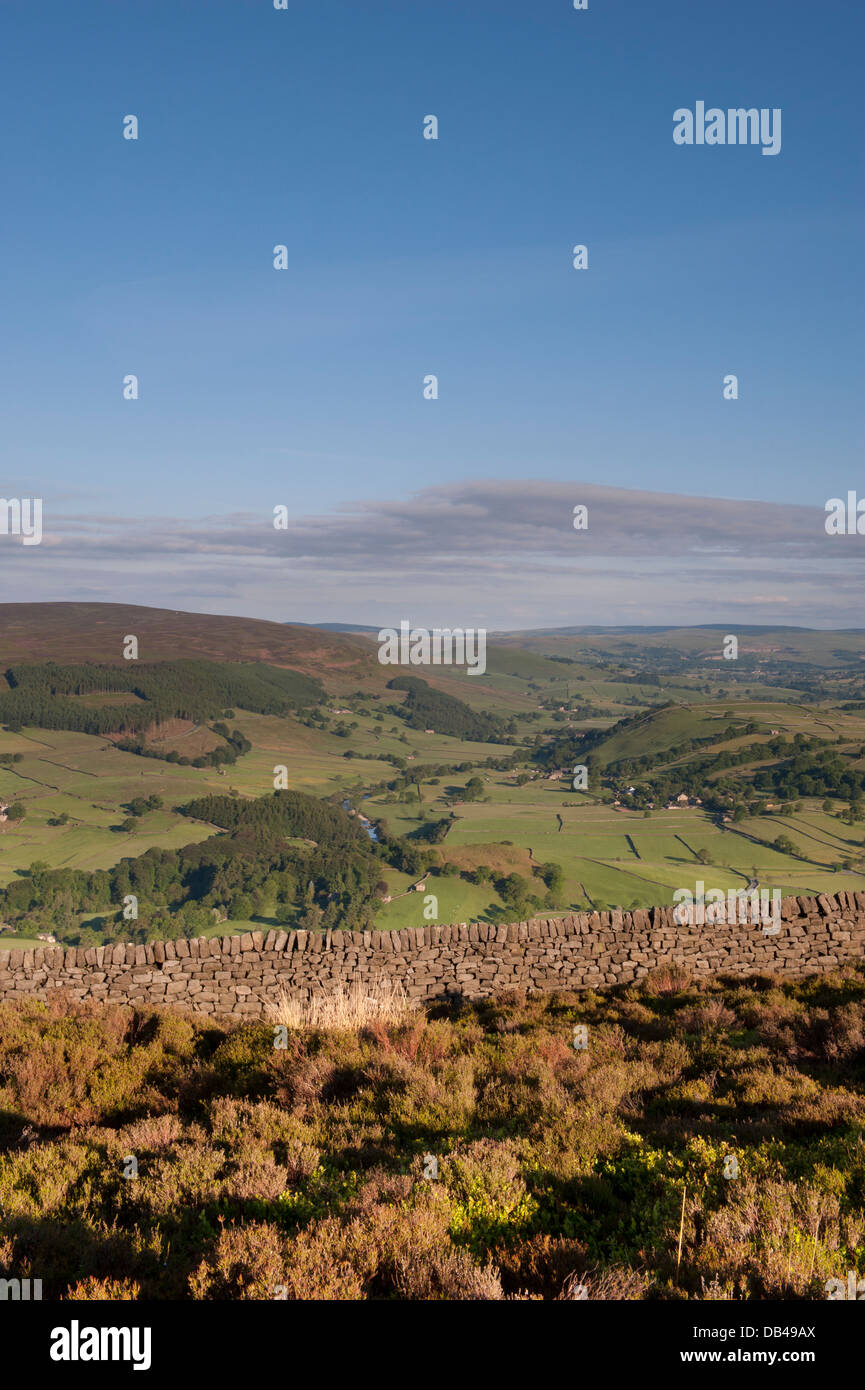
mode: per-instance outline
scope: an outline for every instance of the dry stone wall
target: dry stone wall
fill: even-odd
[[[504,925],[467,924],[388,931],[314,933],[286,931],[92,948],[0,949],[0,1001],[64,990],[73,999],[138,1005],[164,1005],[220,1016],[261,1018],[283,991],[300,1000],[356,982],[400,981],[411,1000],[424,1001],[456,994],[472,999],[511,989],[535,991],[595,989],[630,982],[663,965],[681,965],[693,974],[772,972],[792,977],[831,971],[844,962],[865,957],[865,894],[840,892],[833,896],[787,898],[782,902],[780,931],[768,936],[759,925],[677,926],[670,907],[628,912],[581,913],[554,920],[534,920]]]

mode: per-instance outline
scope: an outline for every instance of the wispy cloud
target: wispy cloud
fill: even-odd
[[[865,537],[830,537],[825,532],[823,507],[687,496],[538,480],[480,480],[425,489],[400,499],[356,503],[328,515],[290,516],[286,530],[274,529],[272,515],[234,514],[199,518],[52,513],[52,498],[45,497],[43,545],[25,550],[12,537],[0,537],[0,583],[4,599],[98,598],[286,619],[384,622],[408,615],[417,623],[460,622],[499,627],[584,623],[772,621],[842,627],[860,625]],[[580,503],[588,508],[588,529],[574,530],[573,509]]]

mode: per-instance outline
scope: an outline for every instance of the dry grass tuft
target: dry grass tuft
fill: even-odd
[[[399,1024],[408,1021],[413,1011],[402,984],[382,977],[374,981],[371,986],[366,986],[357,981],[324,995],[315,995],[306,1000],[297,1000],[283,986],[268,1008],[268,1022],[296,1029],[358,1030],[376,1023]]]
[[[631,1301],[645,1298],[653,1282],[651,1275],[644,1270],[618,1266],[611,1266],[602,1270],[593,1270],[584,1274],[572,1273],[565,1282],[558,1300]]]

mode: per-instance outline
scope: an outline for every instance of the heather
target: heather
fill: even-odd
[[[859,965],[797,982],[762,976],[695,980],[669,969],[615,992],[516,996],[411,1009],[396,995],[379,1005],[305,1009],[287,1000],[268,1022],[239,1025],[176,1013],[25,1000],[0,1007],[0,1274],[43,1279],[44,1297],[86,1299],[803,1299],[823,1297],[826,1279],[865,1272],[865,971]]]

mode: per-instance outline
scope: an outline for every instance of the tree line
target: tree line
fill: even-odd
[[[199,721],[220,717],[229,705],[258,713],[281,716],[318,702],[325,696],[321,683],[298,672],[271,667],[263,663],[218,663],[199,660],[135,664],[118,667],[93,663],[62,665],[51,663],[12,666],[4,672],[9,689],[0,694],[0,720],[13,729],[26,725],[100,735],[122,732],[143,735],[148,728],[174,718]],[[137,701],[96,707],[82,703],[81,697],[93,694],[123,694],[135,697]]]

